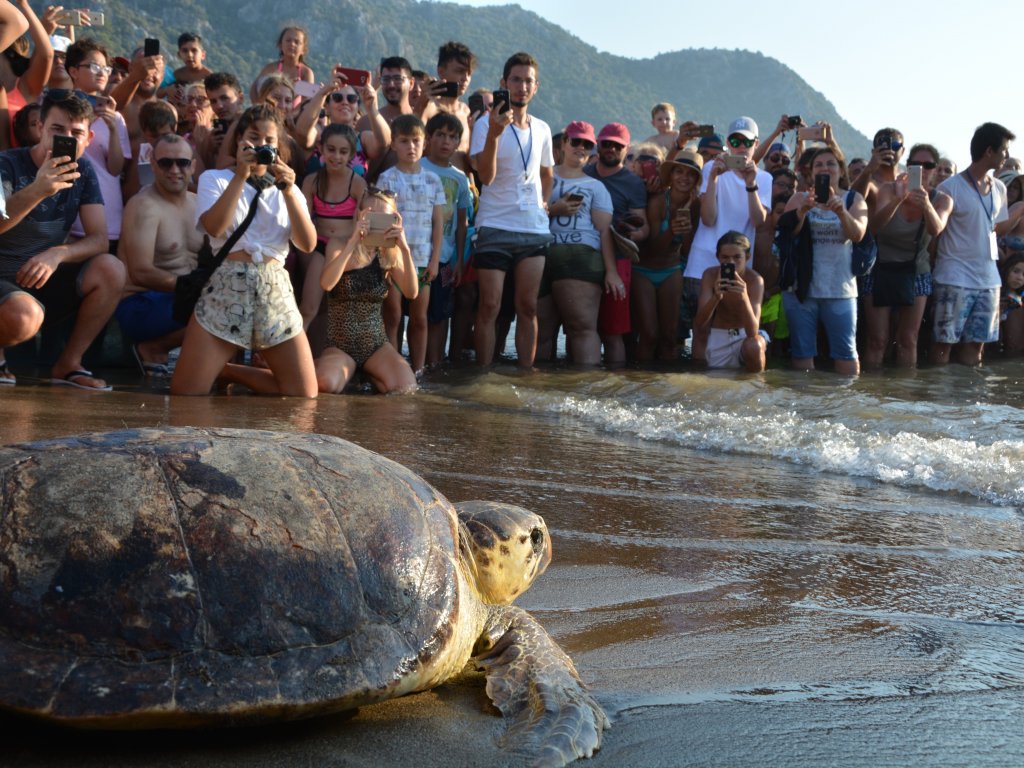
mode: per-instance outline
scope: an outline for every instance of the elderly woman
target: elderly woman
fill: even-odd
[[[790,329],[792,366],[800,370],[812,370],[817,352],[817,335],[819,319],[825,328],[836,372],[851,375],[859,374],[859,361],[856,348],[857,282],[852,270],[852,245],[863,239],[867,229],[868,209],[863,197],[855,191],[843,193],[838,185],[846,169],[831,147],[817,149],[809,162],[811,180],[826,176],[820,197],[815,190],[798,192],[792,196],[779,223],[780,229],[801,239],[799,281],[783,295],[783,302]]]
[[[640,262],[634,266],[631,290],[632,322],[638,333],[637,360],[643,362],[652,360],[675,361],[678,355],[679,310],[683,289],[682,269],[688,254],[700,216],[700,193],[703,159],[696,151],[682,150],[660,166],[659,175],[663,191],[650,197],[647,214],[653,232],[640,249]]]

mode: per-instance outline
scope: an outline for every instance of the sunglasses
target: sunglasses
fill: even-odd
[[[785,155],[780,154],[776,153],[769,156],[769,160],[774,163],[777,163],[783,165],[789,165],[791,161],[791,158]]]
[[[569,142],[571,146],[577,148],[581,147],[588,151],[592,150],[595,146],[594,142],[587,139],[579,138],[570,138]]]
[[[911,160],[907,162],[907,166],[920,166],[925,169],[929,170],[933,170],[937,167],[937,163],[932,161]]]
[[[740,136],[729,136],[728,141],[729,145],[734,148],[744,147],[749,148],[753,146],[756,140]]]
[[[627,147],[617,142],[608,140],[602,140],[600,143],[600,147],[603,149],[613,149],[619,151],[623,150]]]
[[[353,104],[357,103],[359,99],[358,95],[354,93],[343,94],[335,92],[330,95],[331,101],[335,103],[342,103],[347,101],[348,103]]]
[[[158,167],[165,171],[169,170],[175,166],[183,170],[187,168],[191,165],[192,161],[191,159],[181,158],[160,158],[155,161]]]
[[[655,156],[647,154],[640,154],[635,157],[635,160],[639,162],[650,162],[652,161],[657,162],[660,160]]]

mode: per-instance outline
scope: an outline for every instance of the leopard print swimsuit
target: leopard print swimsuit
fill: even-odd
[[[328,311],[328,344],[345,352],[353,358],[358,367],[362,367],[368,358],[388,342],[384,327],[382,311],[389,287],[385,274],[380,264],[379,257],[375,255],[371,263],[363,267],[345,271],[329,294]]]

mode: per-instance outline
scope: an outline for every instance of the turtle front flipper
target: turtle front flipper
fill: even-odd
[[[476,665],[486,672],[488,696],[509,721],[508,728],[500,743],[505,748],[534,758],[533,765],[549,767],[562,766],[581,757],[589,757],[600,748],[603,730],[609,727],[608,717],[580,680],[571,660],[537,621],[525,611],[514,606],[494,607],[491,621],[477,648]]]

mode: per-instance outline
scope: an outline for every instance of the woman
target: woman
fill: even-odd
[[[265,105],[249,107],[239,119],[235,146],[236,166],[232,169],[206,171],[199,179],[196,210],[199,225],[209,237],[215,254],[246,217],[258,187],[261,191],[254,219],[207,283],[187,327],[182,349],[171,383],[171,394],[208,394],[218,376],[229,382],[239,382],[260,393],[313,397],[318,393],[312,356],[284,262],[291,242],[301,251],[311,251],[316,245],[316,232],[286,156],[281,140],[284,130],[276,113]],[[253,368],[228,363],[241,348],[259,351],[270,370]],[[265,155],[267,145],[275,149],[272,162]]]
[[[649,198],[647,215],[653,232],[640,250],[640,262],[633,267],[634,278],[631,287],[634,328],[638,331],[637,360],[644,363],[655,358],[662,361],[675,361],[678,355],[679,312],[683,289],[682,272],[700,216],[700,191],[702,176],[703,158],[693,150],[681,150],[670,160],[662,164],[659,171],[663,191]]]
[[[876,209],[869,219],[869,227],[876,239],[878,251],[875,267],[862,283],[866,300],[863,304],[868,334],[863,356],[865,367],[880,368],[890,342],[890,330],[893,312],[896,311],[896,366],[908,368],[916,366],[919,330],[932,287],[929,248],[931,242],[943,231],[952,209],[952,198],[941,192],[928,192],[940,157],[932,145],[918,144],[911,148],[906,166],[920,168],[922,187],[909,189],[907,173],[879,187]]]
[[[16,39],[10,47],[4,46],[0,61],[0,92],[6,91],[6,106],[8,113],[8,132],[0,138],[0,149],[19,145],[13,131],[13,123],[17,113],[27,105],[38,101],[49,79],[54,60],[54,52],[47,29],[56,29],[60,6],[51,6],[45,12],[42,21],[35,13],[27,0],[16,0],[13,4],[20,13],[20,18],[28,22],[28,33]],[[32,48],[30,54],[30,39]]]
[[[317,383],[321,392],[341,393],[357,369],[362,370],[381,393],[410,392],[416,389],[416,378],[409,364],[389,342],[384,328],[382,308],[392,282],[410,301],[418,295],[418,277],[393,196],[385,191],[369,188],[362,198],[358,223],[346,241],[331,237],[326,246],[326,257],[321,279],[322,290],[329,291],[328,314],[328,346],[316,362]],[[373,214],[389,214],[394,216],[394,224],[383,232],[383,239],[395,241],[393,246],[369,246],[365,244]]]
[[[276,118],[285,130],[280,137],[281,146],[287,146],[287,157],[292,168],[298,174],[302,172],[304,164],[304,155],[291,133],[294,127],[292,109],[295,99],[294,88],[291,81],[281,75],[273,74],[263,78],[254,105],[265,105],[276,114]],[[217,167],[222,169],[232,167],[236,162],[231,148],[235,146],[238,118],[234,123],[226,130],[217,159]]]
[[[1006,185],[1009,216],[1007,220],[996,225],[996,229],[1001,256],[1004,261],[1011,256],[1024,253],[1024,176],[1016,171],[1006,171],[999,174],[998,178]]]
[[[782,297],[790,329],[792,366],[800,370],[812,370],[817,352],[817,331],[819,319],[825,327],[836,372],[851,375],[859,374],[859,362],[855,345],[857,285],[851,267],[853,244],[863,239],[867,228],[868,210],[863,198],[858,192],[841,193],[839,183],[846,170],[831,147],[817,149],[809,162],[812,187],[810,192],[797,192],[792,196],[780,221],[780,229],[800,237],[806,248],[801,278],[795,291],[791,286]],[[828,176],[828,188],[825,201],[817,203],[813,183],[818,175]]]
[[[308,51],[308,35],[303,27],[295,26],[287,26],[281,32],[276,44],[281,57],[276,61],[266,64],[261,70],[250,89],[250,97],[254,104],[259,100],[258,94],[262,87],[262,82],[266,76],[276,74],[284,76],[291,84],[299,80],[314,84],[315,80],[313,71],[305,62],[304,58]]]
[[[625,298],[625,286],[616,269],[614,247],[610,231],[613,207],[610,195],[602,182],[584,174],[583,169],[596,144],[594,129],[589,123],[574,121],[565,129],[562,163],[554,168],[554,178],[549,206],[550,228],[555,240],[548,250],[543,283],[550,286],[550,294],[541,296],[538,302],[538,357],[550,358],[559,317],[565,328],[569,358],[577,365],[598,365],[601,361],[601,341],[597,328],[602,289],[617,299]]]
[[[331,125],[345,125],[355,130],[360,117],[359,107],[361,101],[370,126],[369,130],[356,131],[356,151],[350,161],[352,169],[361,176],[365,176],[369,161],[378,158],[386,152],[390,144],[391,136],[387,121],[379,114],[377,106],[377,92],[369,82],[358,89],[346,83],[344,77],[338,73],[336,68],[334,76],[329,83],[323,85],[310,100],[296,122],[295,133],[299,146],[308,151],[314,147],[317,139],[317,121],[321,110],[325,111]],[[320,157],[314,152],[309,161],[307,172],[311,173],[320,167]]]

